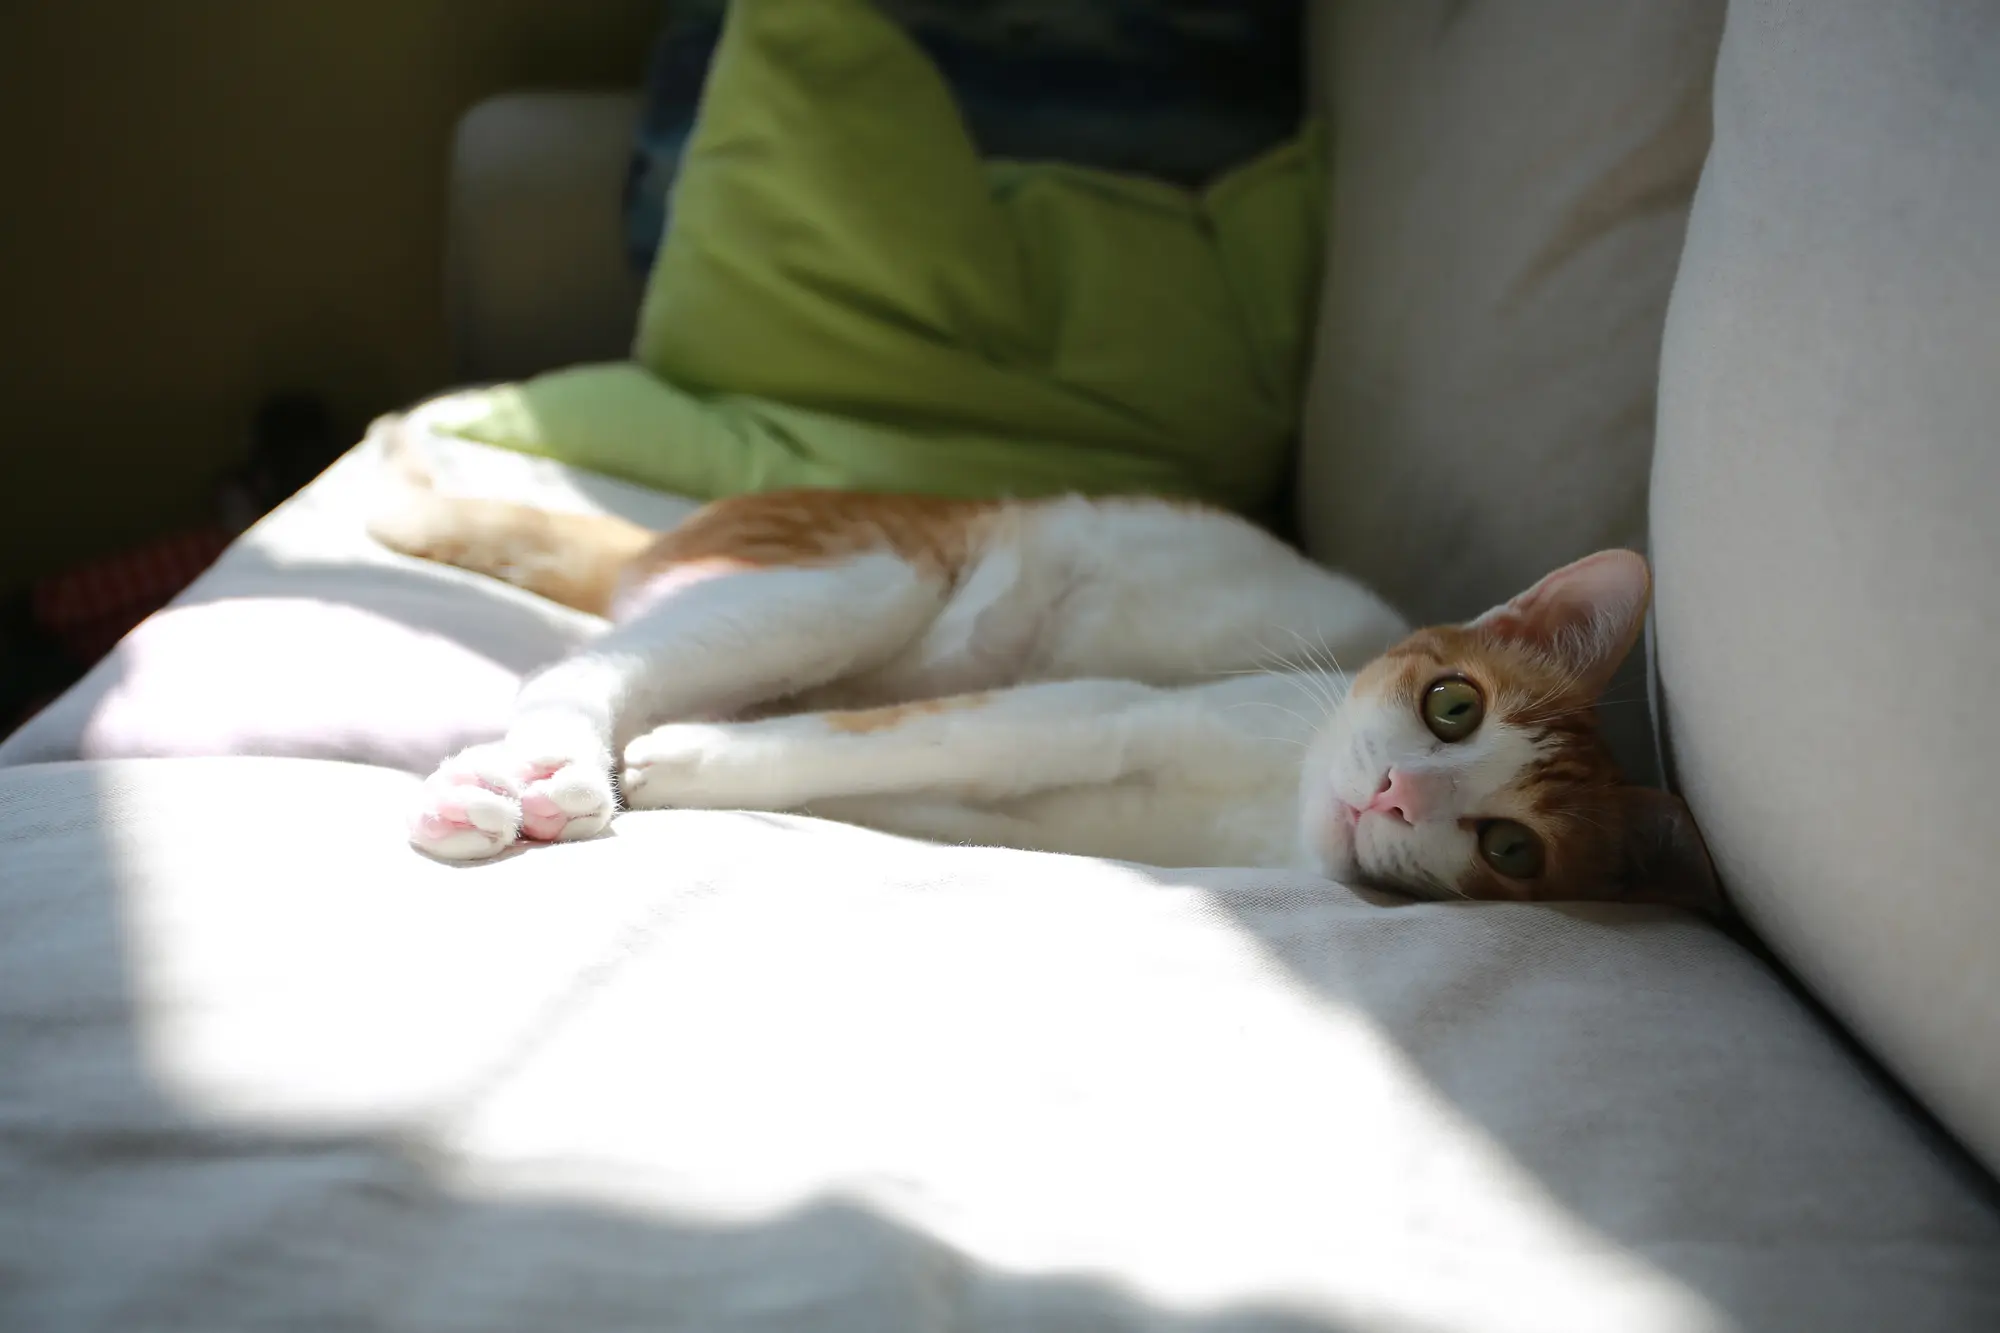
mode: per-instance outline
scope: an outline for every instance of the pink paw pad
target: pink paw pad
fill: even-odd
[[[522,798],[522,832],[525,837],[538,841],[556,841],[570,821],[570,816],[562,810],[553,797],[544,792],[531,792]]]
[[[429,842],[440,841],[456,833],[477,829],[478,825],[468,810],[464,801],[452,795],[440,794],[433,797],[430,808],[419,815],[413,832],[419,838]],[[442,775],[450,785],[456,787],[476,787],[497,796],[507,797],[511,794],[499,783],[469,772]]]
[[[456,832],[471,829],[473,825],[461,804],[440,802],[436,808],[420,815],[414,831],[417,837],[426,841],[440,841]]]

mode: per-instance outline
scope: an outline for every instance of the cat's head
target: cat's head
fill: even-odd
[[[1556,571],[1513,599],[1464,625],[1420,629],[1358,673],[1345,700],[1309,749],[1301,794],[1301,836],[1309,854],[1329,877],[1435,898],[1650,901],[1714,909],[1719,899],[1707,855],[1685,805],[1669,794],[1625,783],[1597,730],[1598,699],[1641,631],[1650,586],[1645,560],[1631,551],[1603,551]]]

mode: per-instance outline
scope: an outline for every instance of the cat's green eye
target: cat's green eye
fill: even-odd
[[[1483,699],[1477,687],[1463,677],[1448,677],[1433,683],[1425,692],[1420,703],[1420,712],[1427,728],[1439,739],[1446,742],[1458,742],[1475,732],[1483,719],[1484,707]]]
[[[1513,820],[1495,819],[1480,824],[1476,835],[1480,856],[1491,869],[1506,877],[1519,880],[1531,879],[1540,874],[1544,864],[1544,849],[1540,838],[1529,828]]]

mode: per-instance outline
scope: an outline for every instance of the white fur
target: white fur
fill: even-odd
[[[626,750],[625,793],[633,808],[686,807],[797,809],[915,836],[1176,864],[1290,865],[1299,859],[1297,806],[1302,759],[1308,739],[1341,686],[1330,678],[1260,674],[1167,689],[1116,679],[1027,684],[934,712],[916,713],[879,730],[853,734],[814,714],[726,724],[669,724],[635,740]]]
[[[1490,716],[1471,737],[1448,745],[1432,735],[1414,709],[1390,707],[1378,698],[1354,698],[1336,712],[1308,749],[1300,798],[1300,842],[1329,877],[1386,883],[1446,898],[1478,855],[1473,820],[1533,817],[1512,782],[1537,755],[1533,739],[1522,729]],[[1414,825],[1378,815],[1355,819],[1342,815],[1341,806],[1366,806],[1390,769],[1441,777],[1450,794],[1435,812]]]
[[[801,807],[902,831],[1178,864],[1289,864],[1299,859],[1299,762],[1324,715],[1332,677],[1295,673],[1368,660],[1407,632],[1398,615],[1356,582],[1321,569],[1244,521],[1164,502],[1059,500],[1010,508],[952,587],[889,554],[869,554],[826,566],[740,571],[677,587],[582,651],[525,684],[507,737],[450,759],[427,786],[412,840],[436,856],[467,860],[504,850],[537,818],[566,838],[598,832],[613,812],[612,758],[622,752],[631,804]],[[778,707],[785,713],[899,703],[970,691],[1001,691],[982,707],[917,714],[893,728],[847,735],[808,715],[700,726],[686,721]],[[1230,676],[1275,667],[1295,674]]]

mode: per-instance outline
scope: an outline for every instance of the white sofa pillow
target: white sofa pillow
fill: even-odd
[[[2000,6],[1938,0],[1736,0],[1717,73],[1715,147],[1701,185],[1667,336],[1653,502],[1658,680],[1673,764],[1736,905],[1823,999],[1994,1168],[2000,1170],[2000,850],[1993,833],[2000,776],[2000,709],[1991,702],[2000,665],[2000,99]]]

